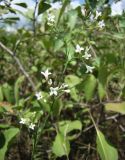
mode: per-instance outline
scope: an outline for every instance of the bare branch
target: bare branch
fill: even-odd
[[[27,72],[26,71],[18,58],[14,53],[13,51],[12,51],[8,48],[1,42],[0,43],[0,47],[4,50],[10,55],[11,55],[19,67],[19,68],[27,79],[31,85],[34,91],[35,91],[35,84],[34,83]]]

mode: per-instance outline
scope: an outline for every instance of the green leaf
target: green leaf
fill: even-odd
[[[46,3],[45,2],[41,0],[39,4],[38,11],[38,15],[39,15],[49,9],[51,6],[50,4]]]
[[[101,100],[105,97],[106,93],[106,90],[104,86],[100,83],[98,83],[98,91],[99,99]]]
[[[70,43],[68,43],[67,46],[67,55],[68,61],[71,61],[73,59],[75,51],[74,53],[74,46]]]
[[[67,6],[70,2],[70,0],[65,0],[60,11],[58,18],[57,24],[59,24],[61,17],[63,14]]]
[[[52,149],[53,153],[58,157],[61,157],[65,155],[68,156],[68,155],[70,151],[70,144],[68,140],[67,141],[66,136],[65,138],[62,134],[58,133],[56,136],[55,140],[53,144]]]
[[[78,77],[74,75],[67,75],[65,78],[65,83],[69,85],[69,87],[73,87],[77,85],[81,82],[81,79]]]
[[[4,96],[8,102],[13,103],[14,102],[14,98],[12,88],[8,83],[5,83],[2,87],[3,92]]]
[[[22,6],[20,7],[27,8],[27,4],[25,3],[15,3],[15,5]]]
[[[79,120],[75,120],[73,121],[63,121],[59,122],[59,129],[62,135],[63,134],[65,136],[70,132],[74,130],[81,130],[82,128],[82,124]]]
[[[97,129],[96,128],[97,133],[97,137],[96,141],[97,145],[97,150],[101,158],[101,160],[118,160],[118,153],[116,149],[117,148],[115,148],[111,145],[109,144],[105,138],[105,137],[102,132]]]
[[[65,78],[65,83],[69,85],[70,89],[70,94],[72,98],[76,101],[80,100],[79,99],[77,92],[78,92],[76,88],[74,87],[77,85],[81,82],[81,79],[78,77],[74,75],[67,75]]]
[[[54,48],[54,52],[58,51],[64,44],[64,42],[62,40],[58,39],[56,40],[55,41]]]
[[[0,128],[5,129],[10,127],[10,125],[6,124],[0,124]]]
[[[87,101],[91,100],[94,94],[94,93],[96,86],[97,82],[95,77],[93,75],[89,75],[85,81],[84,84],[84,89],[85,97]]]
[[[125,35],[122,33],[114,33],[113,36],[115,39],[125,39]]]
[[[20,102],[19,101],[19,90],[21,85],[24,80],[24,76],[22,76],[18,78],[15,84],[14,89],[14,94],[16,103]]]
[[[72,30],[75,26],[77,18],[77,14],[78,14],[76,10],[71,10],[68,15],[68,27]]]
[[[21,19],[18,17],[10,17],[5,19],[7,21],[16,21]]]
[[[121,102],[123,103],[108,103],[105,105],[105,109],[108,111],[112,111],[117,112],[123,114],[125,114],[125,102]]]
[[[107,71],[107,66],[103,66],[100,64],[99,72],[98,77],[98,95],[100,100],[101,100],[105,97],[106,93],[106,87],[109,74],[108,69]]]
[[[2,87],[0,85],[0,101],[3,101],[4,98],[3,95]]]
[[[5,159],[5,155],[8,149],[9,144],[12,139],[19,133],[19,129],[17,128],[11,128],[9,129],[8,129],[3,132],[5,140],[5,144],[4,145],[0,150],[0,160],[4,160]]]
[[[63,106],[62,101],[59,99],[55,99],[52,109],[53,115],[58,117],[60,113]]]

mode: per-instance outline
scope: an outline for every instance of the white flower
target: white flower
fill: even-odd
[[[86,52],[85,51],[85,55],[81,56],[84,57],[87,61],[91,56],[91,54],[90,54]]]
[[[22,124],[26,124],[27,123],[27,119],[23,118],[22,117],[19,123]]]
[[[53,88],[55,87],[50,87],[50,96],[53,95],[57,96],[58,92],[59,87],[58,89],[58,87]]]
[[[52,74],[52,73],[48,71],[48,68],[45,72],[41,72],[42,75],[44,75],[45,79],[48,80],[48,76]]]
[[[77,44],[76,47],[75,52],[78,53],[82,53],[80,52],[84,50],[84,48],[83,47],[79,47],[81,46]]]
[[[98,22],[98,26],[101,28],[105,27],[105,24],[103,19],[102,21],[100,21]]]
[[[53,15],[49,13],[48,16],[48,20],[47,24],[50,26],[52,26],[55,22],[55,15]]]
[[[85,16],[86,12],[86,10],[84,6],[81,8],[82,15]]]
[[[63,83],[60,87],[60,89],[67,88],[69,86],[67,84]]]
[[[92,14],[90,14],[90,21],[93,22],[94,20],[94,15]]]
[[[92,73],[94,68],[96,67],[93,67],[86,65],[86,70],[87,68],[86,73],[90,73],[88,72]]]
[[[90,48],[91,47],[86,47],[85,54],[86,55],[81,56],[88,60],[91,56],[92,55],[88,53],[88,52]]]
[[[96,11],[96,14],[95,19],[97,20],[100,15],[101,17],[101,12]]]
[[[36,95],[38,101],[39,100],[43,98],[42,93],[43,92],[38,92],[34,95]]]
[[[67,89],[65,90],[64,91],[64,92],[69,93],[71,92],[69,91],[71,90]]]
[[[31,123],[29,126],[30,129],[34,130],[35,126],[35,124]]]

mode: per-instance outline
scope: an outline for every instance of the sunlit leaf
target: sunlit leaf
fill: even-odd
[[[84,89],[85,97],[87,101],[91,100],[93,97],[97,82],[95,77],[93,75],[89,75],[85,81],[84,84]]]
[[[22,76],[18,78],[15,84],[14,89],[15,100],[17,104],[19,101],[19,90],[21,85],[24,80],[24,76]]]
[[[5,155],[8,149],[8,146],[11,140],[19,133],[19,129],[17,128],[11,128],[6,130],[3,132],[3,134],[5,139],[5,143],[1,149],[0,150],[0,160],[4,160],[5,159]]]
[[[115,148],[111,145],[109,144],[105,138],[105,137],[101,131],[97,129],[96,132],[97,130],[97,137],[96,141],[97,145],[97,150],[101,158],[101,160],[118,160],[118,153],[116,149],[117,148]]]
[[[123,103],[109,103],[105,104],[105,109],[108,111],[119,112],[117,113],[125,114],[125,102],[121,102]]]
[[[64,2],[60,11],[58,19],[57,24],[59,24],[61,17],[63,14],[67,6],[70,2],[70,0],[64,0]]]
[[[55,140],[53,144],[52,149],[53,153],[58,157],[63,157],[61,156],[66,155],[67,156],[69,154],[70,150],[70,146],[69,142],[66,138],[66,136],[65,138],[62,134],[58,133],[56,136]]]
[[[80,121],[76,120],[74,121],[65,121],[59,122],[59,128],[60,132],[64,135],[66,135],[70,132],[74,130],[81,130],[82,128],[82,123]]]

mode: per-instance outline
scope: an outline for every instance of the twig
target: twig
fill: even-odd
[[[86,132],[95,126],[93,124],[83,130],[83,132]]]
[[[12,51],[8,48],[1,42],[0,43],[0,47],[4,50],[10,55],[11,55],[19,67],[19,68],[25,76],[30,83],[34,91],[35,91],[35,84],[34,83],[27,72],[25,70],[23,66],[18,58],[14,53],[13,51]]]

